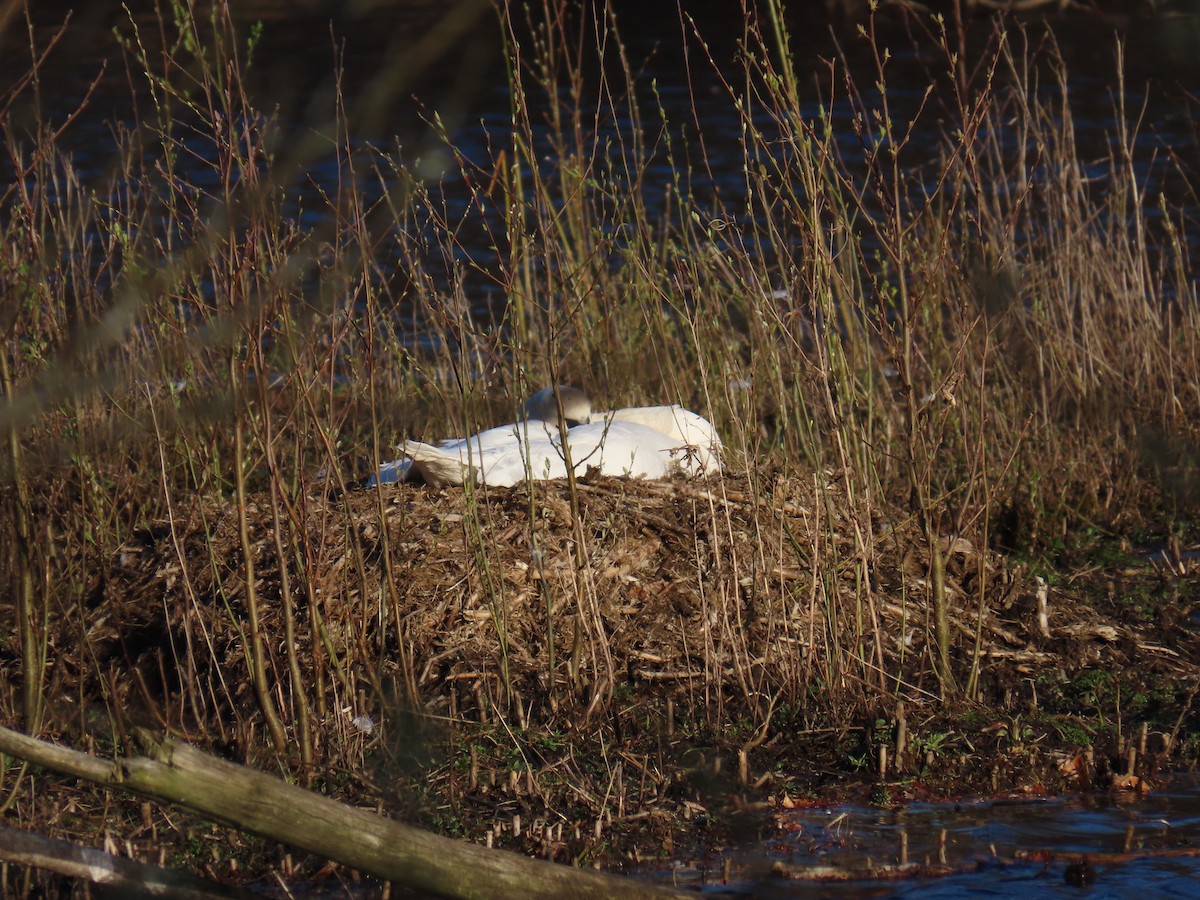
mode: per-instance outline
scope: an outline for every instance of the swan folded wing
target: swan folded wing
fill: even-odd
[[[521,444],[513,460],[520,465],[519,482],[528,478],[534,480],[549,480],[567,477],[565,457],[558,439],[544,438],[531,439]],[[575,468],[578,473],[579,467],[576,462]]]
[[[568,436],[573,465],[577,473],[582,474],[590,468],[597,469],[601,475],[611,477],[625,476],[639,478],[658,479],[668,477],[674,469],[671,457],[674,441],[669,437],[647,426],[630,422],[597,422],[569,429]]]
[[[507,445],[486,450],[479,455],[479,482],[494,487],[509,487],[528,480],[547,480],[566,477],[566,471],[561,452],[555,444],[546,438],[531,438],[526,440],[513,440]]]
[[[704,474],[720,470],[723,445],[712,423],[698,414],[677,405],[623,408],[603,413],[604,421],[612,423],[620,422],[638,424],[655,430],[673,440],[672,455],[680,469],[690,474]]]

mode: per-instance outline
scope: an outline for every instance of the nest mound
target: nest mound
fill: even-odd
[[[378,717],[382,686],[393,684],[425,711],[486,717],[512,709],[513,693],[577,715],[604,707],[617,684],[632,684],[709,708],[714,702],[761,713],[770,699],[804,707],[812,720],[862,713],[899,695],[919,705],[938,697],[929,543],[914,522],[873,520],[865,504],[849,497],[841,480],[728,477],[703,481],[582,480],[575,490],[556,482],[474,492],[409,485],[310,497],[303,508],[273,509],[268,496],[257,496],[246,508],[248,567],[235,503],[199,502],[116,552],[85,625],[92,685],[61,685],[77,696],[114,686],[122,709],[144,707],[165,725],[212,734],[254,714],[244,701],[253,626],[246,577],[253,570],[255,610],[270,682],[309,693],[327,685],[343,708]],[[1035,671],[1127,666],[1134,658],[1192,672],[1193,653],[1162,643],[960,538],[941,544],[955,681],[966,683],[978,658],[977,699],[996,700]],[[306,684],[290,685],[286,649],[289,632]]]

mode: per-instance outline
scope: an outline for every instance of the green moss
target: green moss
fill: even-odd
[[[1092,746],[1093,734],[1089,729],[1080,723],[1071,719],[1060,717],[1051,717],[1046,720],[1047,724],[1055,731],[1061,741],[1069,745],[1080,747]]]

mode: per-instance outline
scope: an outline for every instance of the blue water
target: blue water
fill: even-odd
[[[1143,797],[1127,794],[1058,799],[951,803],[914,803],[899,809],[851,807],[784,812],[777,820],[779,833],[760,844],[730,851],[725,857],[683,862],[671,875],[658,872],[654,877],[718,896],[728,894],[788,898],[831,897],[858,898],[914,897],[949,898],[1012,896],[1111,898],[1200,897],[1200,783],[1193,777],[1179,777]],[[778,863],[796,872],[817,866],[861,873],[867,868],[901,864],[906,839],[908,863],[941,863],[960,870],[950,875],[893,880],[809,881],[771,875],[771,866]],[[1094,880],[1081,886],[1067,881],[1067,861],[1022,860],[1021,854],[1095,853]],[[1169,857],[1158,853],[1195,847],[1199,855]],[[1135,854],[1137,858],[1119,862],[1105,862],[1102,854]],[[728,865],[729,881],[722,879]]]

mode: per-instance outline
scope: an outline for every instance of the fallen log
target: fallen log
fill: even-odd
[[[0,825],[0,859],[7,863],[46,869],[72,878],[81,879],[138,896],[162,897],[171,900],[216,900],[220,898],[249,898],[248,893],[185,873],[157,867],[63,840]]]
[[[674,890],[604,873],[550,863],[439,836],[330,799],[249,768],[215,758],[168,738],[162,740],[141,729],[136,734],[147,756],[106,761],[0,727],[0,750],[50,769],[189,809],[230,825],[336,861],[357,870],[417,890],[448,897],[477,898],[631,898],[680,897]]]

